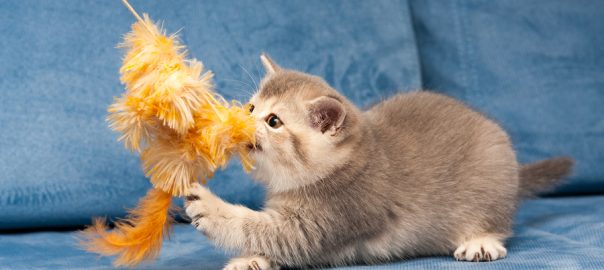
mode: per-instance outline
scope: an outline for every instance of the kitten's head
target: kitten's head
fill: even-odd
[[[266,55],[262,55],[261,60],[266,70],[266,74],[261,83],[259,91],[251,98],[252,114],[257,119],[256,146],[251,152],[255,162],[254,177],[268,185],[269,189],[276,192],[289,190],[315,182],[327,176],[348,160],[352,149],[351,142],[358,128],[359,111],[339,93],[318,77],[281,68]]]

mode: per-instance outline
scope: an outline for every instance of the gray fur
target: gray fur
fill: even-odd
[[[250,211],[237,227],[228,228],[234,232],[240,229],[244,238],[242,247],[233,247],[225,242],[218,245],[239,250],[244,256],[262,256],[272,263],[284,266],[314,266],[374,263],[428,255],[449,255],[467,240],[487,235],[501,242],[511,234],[512,219],[521,194],[538,191],[567,174],[571,166],[568,161],[546,162],[539,166],[519,167],[508,136],[498,124],[449,97],[425,91],[397,95],[363,112],[319,78],[279,67],[268,57],[264,65],[274,65],[252,100],[259,123],[258,142],[263,148],[252,153],[258,163],[253,175],[268,186],[266,206],[262,211]],[[317,130],[313,100],[326,97],[344,107],[345,115],[340,125],[323,125]],[[281,130],[273,130],[263,122],[266,113],[276,113],[284,122]],[[534,184],[526,184],[534,179],[547,179]],[[329,112],[330,120],[340,114]],[[523,174],[519,168],[531,169]],[[334,109],[333,103],[329,103],[328,109]],[[491,255],[482,255],[490,261]]]
[[[534,163],[523,165],[520,172],[520,186],[519,195],[522,197],[532,197],[539,193],[547,191],[551,189],[560,182],[560,178],[567,176],[570,172],[574,164],[574,160],[568,157],[559,157],[557,158],[549,159]]]

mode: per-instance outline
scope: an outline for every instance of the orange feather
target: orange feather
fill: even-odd
[[[122,80],[127,91],[110,106],[108,119],[110,128],[123,134],[119,138],[129,150],[140,152],[144,171],[154,186],[125,219],[116,223],[114,229],[109,231],[103,219],[94,220],[93,225],[84,231],[81,243],[86,250],[106,256],[118,256],[113,264],[131,266],[156,257],[159,253],[163,239],[168,236],[172,219],[169,214],[171,197],[187,195],[192,182],[208,180],[215,170],[226,165],[231,156],[238,154],[246,171],[253,166],[246,145],[254,144],[255,120],[250,116],[249,108],[236,102],[228,103],[219,95],[212,91],[212,73],[204,70],[200,61],[187,60],[183,45],[179,43],[175,35],[168,36],[145,14],[141,18],[127,2],[122,0],[139,20],[132,25],[132,31],[125,36],[122,46],[128,50],[120,70]]]
[[[113,265],[120,266],[133,266],[145,260],[150,260],[156,257],[160,251],[163,239],[169,235],[170,230],[172,223],[172,219],[168,213],[171,206],[172,195],[157,189],[151,189],[141,200],[136,208],[130,211],[127,218],[116,222],[114,230],[108,231],[104,218],[98,218],[94,220],[93,225],[80,233],[81,243],[87,251],[98,253],[105,256],[118,256]]]

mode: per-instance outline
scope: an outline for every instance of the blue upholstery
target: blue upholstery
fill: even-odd
[[[604,207],[604,196],[587,197],[553,198],[535,200],[526,202],[517,216],[514,236],[508,242],[509,256],[503,260],[487,263],[457,262],[450,256],[423,258],[375,266],[342,267],[337,269],[560,269],[571,270],[604,268]],[[112,262],[107,258],[99,258],[74,247],[74,232],[40,232],[35,233],[4,235],[0,236],[0,268],[19,269],[45,268],[50,269],[107,269]],[[203,269],[212,270],[219,269],[229,259],[223,252],[217,249],[189,225],[178,225],[172,240],[165,243],[159,259],[152,264],[143,265],[140,269]]]
[[[527,1],[452,0],[308,1],[247,0],[243,1],[158,1],[130,0],[137,9],[163,21],[168,33],[178,30],[191,55],[200,59],[216,73],[217,89],[229,99],[247,100],[263,73],[258,60],[259,52],[266,51],[281,65],[319,75],[360,106],[365,107],[395,93],[424,87],[456,97],[500,122],[511,134],[521,161],[525,162],[568,153],[579,161],[571,181],[557,191],[557,195],[579,193],[604,194],[604,17],[604,2],[596,0],[574,1],[553,0]],[[107,269],[112,264],[110,258],[100,258],[76,248],[75,233],[65,226],[88,224],[92,216],[120,216],[146,192],[150,185],[141,172],[138,157],[123,148],[105,122],[106,108],[123,89],[118,80],[121,52],[114,47],[135,20],[119,1],[69,0],[40,1],[30,0],[0,0],[0,157],[0,229],[38,229],[27,233],[0,233],[0,269]],[[365,269],[604,269],[604,195],[539,199],[526,202],[518,214],[514,237],[508,242],[509,256],[504,260],[480,264],[456,262],[450,257],[422,258],[371,267],[343,267]],[[219,269],[229,258],[189,226],[176,225],[172,240],[166,243],[158,262],[144,265],[142,269]],[[226,200],[256,208],[262,205],[263,189],[251,181],[235,163],[210,181],[210,188]]]
[[[138,158],[116,142],[117,134],[108,129],[105,119],[107,106],[123,92],[118,73],[122,52],[115,48],[135,19],[119,1],[34,1],[13,0],[0,2],[0,56],[2,60],[0,86],[0,125],[0,228],[41,227],[87,224],[92,216],[120,216],[126,207],[132,207],[150,185],[141,172]],[[319,74],[344,91],[358,104],[365,105],[392,94],[399,89],[416,89],[420,87],[419,69],[408,9],[405,1],[324,3],[317,0],[303,3],[288,2],[277,5],[273,2],[187,1],[131,1],[135,7],[152,15],[153,19],[162,19],[169,33],[178,30],[191,55],[200,59],[216,74],[217,89],[228,99],[247,101],[263,72],[259,60],[260,53],[267,50],[281,65]],[[262,204],[263,190],[252,182],[237,165],[217,175],[210,183],[211,189],[227,200],[257,208]]]
[[[557,190],[562,193],[604,193],[604,81],[604,36],[598,33],[604,33],[604,1],[597,0],[573,1],[501,1],[477,0],[433,1],[413,0],[412,7],[421,62],[424,87],[456,97],[500,122],[511,136],[521,162],[534,161],[557,155],[569,155],[577,160],[576,169],[571,181]]]

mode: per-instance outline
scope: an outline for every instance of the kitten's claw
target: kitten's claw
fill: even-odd
[[[491,252],[486,252],[484,256],[485,261],[492,261],[492,257],[490,253]]]
[[[215,196],[205,187],[204,187],[198,183],[194,183],[188,190],[189,194],[184,198],[185,200],[185,206],[188,206],[190,203],[204,199],[210,199]]]
[[[192,201],[202,199],[199,196],[195,195],[189,195],[184,198],[188,201]]]
[[[253,257],[245,257],[232,259],[224,268],[224,270],[272,270],[279,269],[272,265],[266,258],[259,256]]]
[[[471,240],[467,241],[462,244],[455,250],[454,254],[454,258],[459,261],[471,261],[475,262],[486,261],[492,261],[503,258],[507,255],[507,251],[500,241],[496,237],[490,236],[484,236],[486,237],[475,238]]]
[[[221,200],[216,197],[206,188],[196,183],[189,190],[189,194],[185,198],[185,212],[191,219],[191,224],[198,230],[207,235],[207,230],[211,230],[215,222],[211,222],[219,213],[223,204]]]

